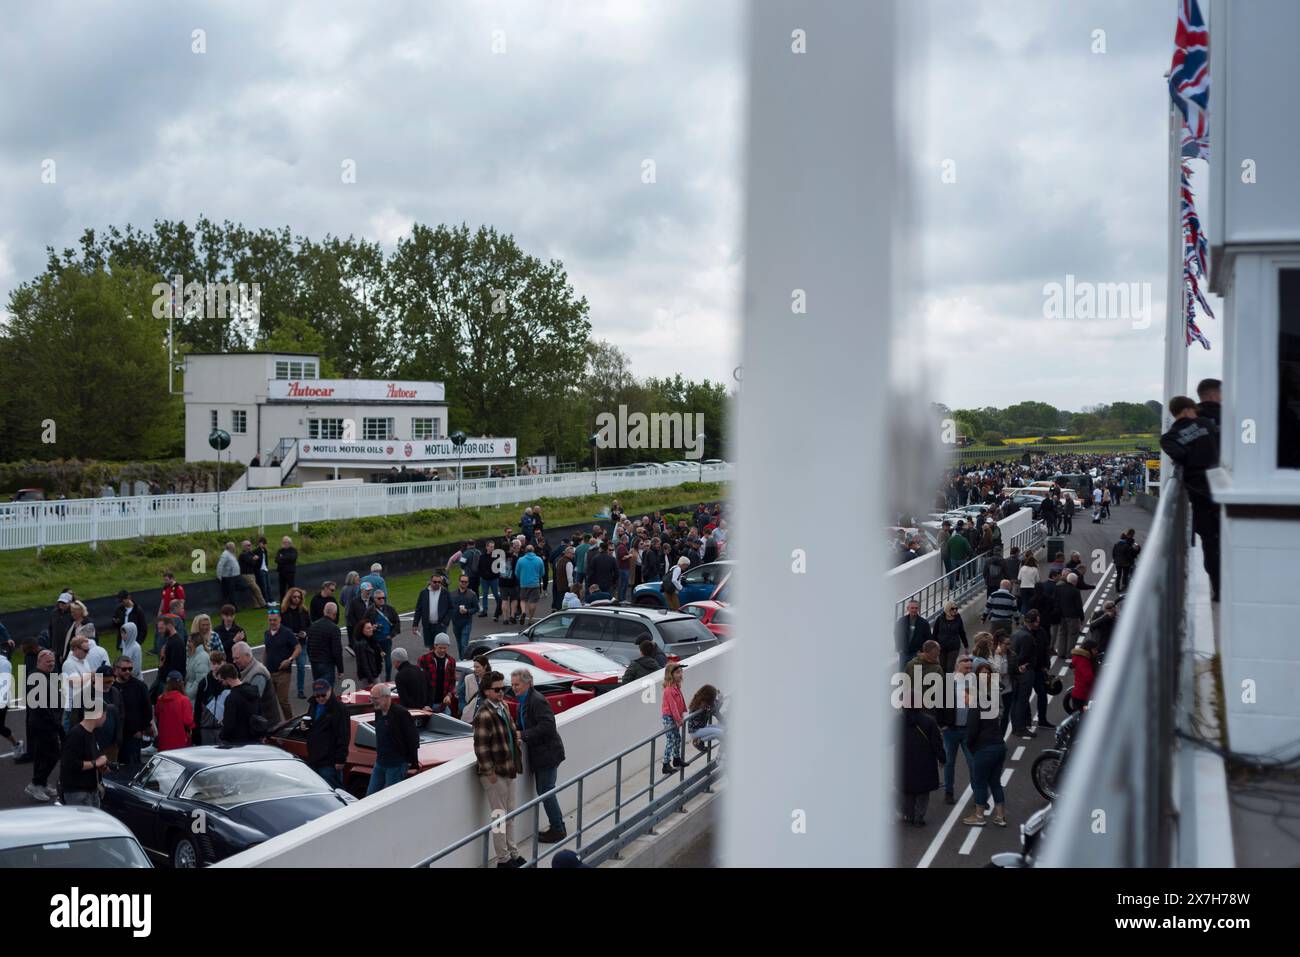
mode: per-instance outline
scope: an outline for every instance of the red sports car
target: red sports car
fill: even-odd
[[[569,643],[540,641],[502,646],[491,651],[490,656],[493,661],[502,660],[510,662],[512,667],[519,662],[533,665],[553,675],[572,680],[575,688],[589,688],[597,695],[618,685],[625,670],[624,666],[608,656],[589,648]],[[509,670],[496,668],[509,677]]]
[[[595,692],[590,686],[590,679],[549,672],[521,657],[506,657],[498,654],[502,649],[490,651],[489,663],[492,668],[505,676],[507,685],[506,702],[512,716],[516,716],[518,703],[509,686],[509,678],[512,671],[522,668],[529,670],[533,677],[533,688],[544,696],[557,714],[569,710],[594,698]],[[472,662],[456,661],[457,672],[462,676],[472,673]],[[531,644],[525,647],[536,647]],[[512,649],[518,646],[507,646]]]
[[[706,628],[720,640],[726,640],[730,638],[733,612],[725,602],[713,600],[707,600],[690,603],[682,606],[680,610],[699,619]]]
[[[412,710],[420,740],[419,753],[420,772],[427,771],[473,750],[473,731],[471,726],[447,715],[433,714],[426,709]],[[375,764],[377,746],[373,712],[351,714],[351,740],[342,774],[344,789],[359,797],[364,796]],[[274,728],[267,741],[305,760],[307,752],[306,736],[310,721],[308,715],[300,715]]]

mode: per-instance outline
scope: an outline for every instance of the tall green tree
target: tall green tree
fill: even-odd
[[[157,276],[137,268],[122,267],[109,271],[92,265],[53,261],[42,276],[13,290],[9,300],[11,319],[0,336],[0,364],[12,378],[1,412],[6,458],[90,458],[120,460],[166,457],[179,454],[183,447],[181,397],[168,395],[167,358],[162,345],[166,324],[152,316],[150,290]],[[51,424],[55,441],[47,444]]]
[[[552,405],[584,370],[590,328],[587,300],[576,295],[560,262],[544,262],[523,252],[512,237],[485,226],[472,233],[466,225],[430,227],[416,224],[410,237],[400,240],[387,263],[382,303],[391,321],[389,333],[398,352],[394,372],[406,378],[444,381],[452,420],[467,432],[518,436],[521,454],[533,454],[541,447]]]

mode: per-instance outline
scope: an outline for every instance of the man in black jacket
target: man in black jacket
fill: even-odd
[[[1175,420],[1169,430],[1160,437],[1161,447],[1174,463],[1182,467],[1182,476],[1192,510],[1192,527],[1195,534],[1200,535],[1204,567],[1212,585],[1212,601],[1219,601],[1220,578],[1219,574],[1220,554],[1219,509],[1212,497],[1206,473],[1219,464],[1219,430],[1213,418],[1198,416],[1196,403],[1187,396],[1177,396],[1169,402],[1169,409]]]
[[[185,642],[177,632],[175,616],[169,614],[159,615],[157,622],[157,630],[162,648],[160,663],[155,682],[151,690],[151,698],[155,701],[165,689],[165,676],[173,671],[184,675],[187,663],[187,656]]]
[[[931,626],[919,613],[919,603],[914,600],[907,603],[905,615],[896,624],[896,648],[900,656],[899,671],[905,671],[907,663],[917,655],[924,643],[932,638]]]
[[[354,596],[350,601],[346,610],[346,620],[348,635],[348,647],[355,650],[356,644],[356,637],[359,633],[361,624],[365,619],[369,611],[374,586],[369,582],[361,582]]]
[[[432,648],[434,638],[437,634],[451,630],[448,625],[452,612],[452,599],[447,590],[443,587],[441,574],[436,573],[429,577],[428,586],[418,595],[412,622],[412,631],[421,633],[425,649]]]
[[[142,764],[141,753],[144,735],[151,734],[153,724],[153,711],[151,707],[149,690],[141,679],[133,673],[135,664],[129,656],[120,656],[115,663],[115,689],[120,697],[122,710],[120,745],[118,751],[118,760],[121,765],[134,766]]]
[[[375,684],[371,691],[371,701],[375,706],[376,758],[367,792],[367,797],[388,786],[399,783],[405,778],[408,769],[419,771],[419,737],[413,718],[406,707],[392,700],[392,687],[387,684]]]
[[[1136,550],[1134,546],[1135,530],[1130,529],[1123,533],[1118,542],[1113,546],[1112,555],[1116,570],[1116,593],[1123,593],[1130,583],[1136,557]]]
[[[1082,629],[1084,612],[1082,594],[1078,587],[1078,575],[1074,573],[1067,574],[1064,581],[1058,581],[1055,589],[1057,602],[1060,613],[1060,624],[1055,637],[1055,647],[1057,656],[1063,662],[1069,661],[1072,650],[1077,644]]]
[[[308,712],[310,720],[306,736],[307,750],[306,763],[334,788],[343,787],[341,774],[346,761],[351,739],[351,722],[341,703],[333,693],[331,682],[318,677],[313,683],[313,702]]]
[[[73,598],[69,592],[63,592],[58,597],[55,608],[51,612],[47,626],[48,642],[46,646],[54,652],[56,668],[61,666],[67,654],[67,642],[68,632],[72,624],[71,605]],[[143,635],[144,631],[139,632]]]
[[[55,796],[55,790],[47,785],[49,776],[59,761],[63,742],[62,711],[58,687],[58,676],[54,671],[55,660],[53,651],[44,648],[38,653],[35,671],[27,674],[25,701],[28,718],[27,752],[33,756],[33,780],[25,789],[26,793],[37,801],[48,802]]]
[[[254,686],[241,682],[237,667],[229,662],[222,665],[217,676],[230,691],[225,703],[220,741],[224,744],[235,745],[257,743],[264,735],[253,728],[253,719],[260,716],[260,696]]]
[[[282,598],[287,595],[288,590],[295,587],[296,573],[296,567],[298,560],[298,550],[294,547],[290,537],[284,536],[275,558],[278,581]]]
[[[307,651],[312,673],[318,679],[324,679],[332,686],[337,677],[343,674],[342,637],[337,623],[338,613],[338,605],[331,600],[324,604],[321,617],[313,621],[308,630]]]
[[[611,553],[608,541],[602,541],[599,551],[594,555],[588,554],[587,562],[586,577],[587,582],[599,586],[598,591],[613,594],[619,575],[617,561]]]
[[[553,789],[557,782],[559,765],[565,760],[564,746],[556,726],[554,711],[544,696],[533,689],[532,673],[526,669],[517,669],[510,676],[511,687],[518,702],[516,721],[523,743],[527,746],[529,767],[533,773],[536,792],[540,796]],[[556,843],[568,834],[557,798],[553,795],[542,801],[550,827],[537,836],[540,843]]]
[[[429,682],[427,677],[421,669],[409,660],[409,654],[405,648],[399,647],[393,651],[393,661],[395,665],[394,680],[400,701],[407,709],[428,707],[430,703]]]
[[[1009,670],[1016,683],[1016,694],[1012,712],[1012,731],[1024,739],[1032,739],[1036,735],[1030,726],[1031,715],[1029,701],[1031,694],[1036,693],[1039,725],[1048,728],[1054,727],[1047,721],[1048,697],[1046,691],[1046,681],[1051,652],[1051,640],[1046,630],[1041,627],[1039,613],[1032,608],[1023,618],[1022,627],[1013,634]]]
[[[113,627],[120,633],[122,626],[129,622],[136,625],[138,637],[147,634],[147,620],[143,611],[134,601],[131,595],[127,590],[123,589],[118,594],[119,606],[115,609],[112,621]]]

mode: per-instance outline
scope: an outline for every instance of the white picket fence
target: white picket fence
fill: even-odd
[[[83,543],[94,547],[101,541],[198,532],[214,532],[221,528],[254,528],[307,522],[399,514],[457,506],[457,481],[310,487],[215,493],[179,494],[0,504],[0,551]],[[699,469],[631,469],[508,478],[464,480],[459,489],[462,506],[492,506],[515,503],[529,504],[544,497],[573,497],[597,493],[604,496],[624,491],[674,487],[690,481],[729,481],[735,468],[730,464]]]

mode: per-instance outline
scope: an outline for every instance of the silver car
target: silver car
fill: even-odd
[[[115,818],[104,811],[84,806],[49,805],[38,807],[0,811],[0,868],[151,868],[150,860],[130,830]]]

